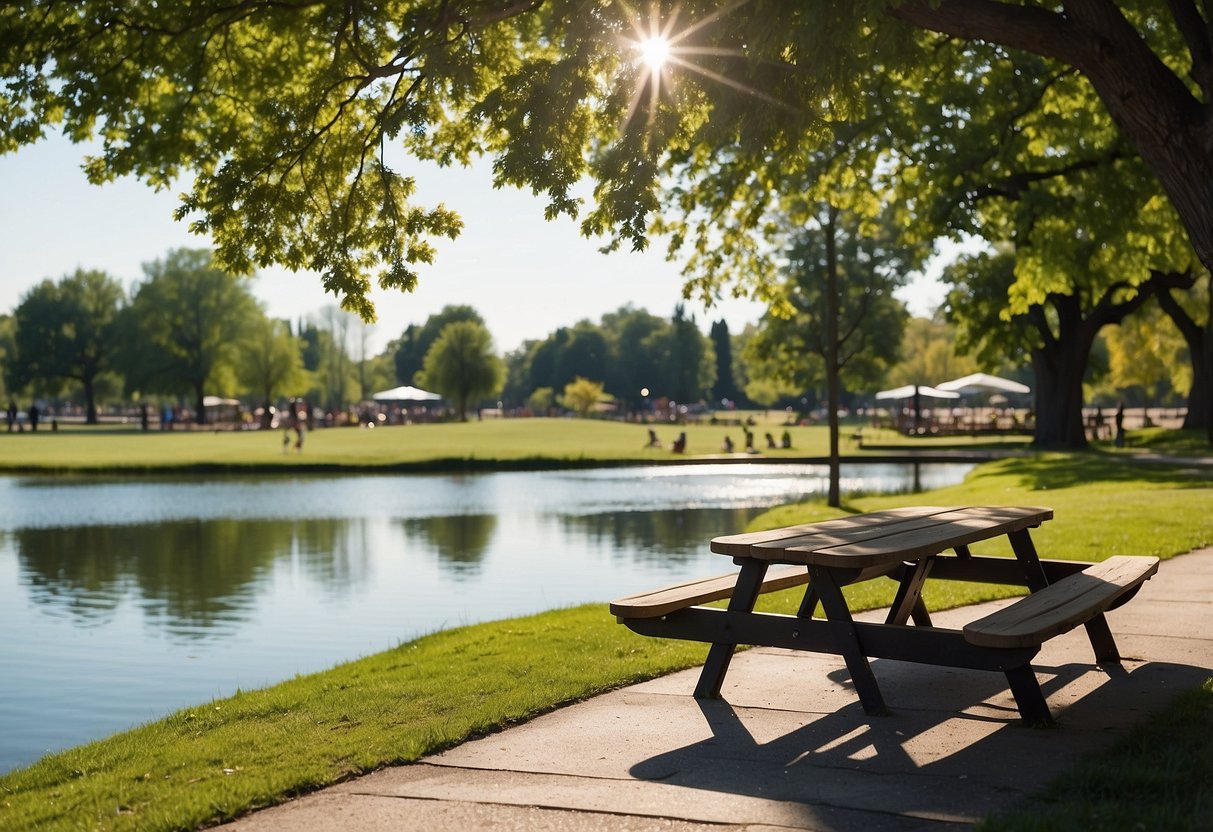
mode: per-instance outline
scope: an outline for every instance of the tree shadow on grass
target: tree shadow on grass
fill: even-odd
[[[1056,490],[1099,482],[1126,483],[1130,482],[1178,488],[1201,488],[1213,485],[1213,468],[1205,466],[1139,462],[1128,458],[1091,451],[1071,454],[1050,454],[1027,458],[1007,459],[971,475],[976,479],[989,476],[1014,476],[1019,478],[1027,488],[1034,490]]]

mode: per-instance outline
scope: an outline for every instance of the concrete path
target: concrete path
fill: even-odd
[[[723,830],[962,830],[992,812],[1038,790],[1082,755],[1107,747],[1131,725],[1213,675],[1213,548],[1168,560],[1134,600],[1107,616],[1126,661],[1109,671],[1092,665],[1090,648],[1082,628],[1048,643],[1034,664],[1059,728],[1042,730],[1022,727],[1002,675],[877,660],[872,665],[894,715],[868,718],[857,703],[841,659],[769,649],[752,649],[735,658],[720,701],[702,702],[691,697],[698,668],[616,691],[410,765],[387,769],[246,817],[230,825],[233,832],[276,830]],[[999,607],[998,603],[937,614],[936,623],[953,627]]]

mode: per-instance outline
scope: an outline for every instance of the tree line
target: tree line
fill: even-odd
[[[812,409],[826,400],[821,237],[802,231],[784,267],[784,291],[759,322],[731,334],[725,321],[715,321],[706,336],[680,303],[668,319],[627,305],[595,321],[583,320],[497,356],[484,319],[472,306],[451,305],[406,329],[377,355],[368,351],[369,328],[356,317],[331,306],[307,321],[293,322],[269,318],[244,280],[217,267],[206,250],[176,250],[145,267],[145,277],[127,293],[115,278],[87,269],[31,287],[10,316],[0,316],[0,398],[66,396],[82,403],[88,423],[97,421],[99,402],[140,403],[160,398],[188,402],[201,422],[207,418],[204,396],[240,396],[268,422],[273,407],[287,397],[302,397],[322,408],[343,411],[381,389],[409,383],[439,391],[462,419],[471,407],[502,401],[508,408],[543,415],[562,408],[586,415],[602,404],[624,414],[646,412],[658,401],[722,408],[755,406]],[[961,287],[973,287],[972,277],[950,278],[951,300],[934,320],[913,319],[892,293],[904,278],[907,257],[893,236],[860,235],[840,217],[836,240],[843,281],[837,311],[842,404],[853,408],[870,403],[874,390],[906,384],[934,383],[981,369],[1000,371],[1034,384],[1029,363],[1008,322],[966,318]],[[1102,395],[1106,404],[1129,395],[1140,404],[1172,402],[1193,390],[1194,370],[1185,341],[1160,304],[1150,304],[1095,339],[1086,374],[1086,397]]]
[[[216,266],[209,251],[180,249],[145,267],[145,277],[127,293],[118,280],[100,271],[80,270],[57,281],[46,279],[29,290],[10,315],[0,316],[0,397],[78,398],[89,424],[98,422],[98,401],[144,403],[160,398],[188,403],[197,422],[207,422],[206,396],[241,396],[268,421],[273,406],[286,397],[304,398],[321,408],[342,410],[370,398],[374,391],[402,384],[416,384],[440,392],[464,419],[469,408],[487,398],[506,397],[514,408],[530,406],[543,413],[558,405],[584,411],[605,398],[604,385],[619,391],[623,403],[637,405],[642,385],[653,389],[652,395],[697,403],[710,395],[716,372],[708,340],[679,306],[669,321],[630,307],[604,317],[601,326],[585,321],[524,345],[504,358],[497,355],[483,318],[470,306],[449,306],[420,325],[411,325],[379,354],[368,353],[369,327],[355,316],[332,307],[298,324],[268,316],[245,280]],[[597,385],[587,401],[586,384]]]
[[[87,423],[97,423],[99,401],[145,403],[159,399],[187,404],[197,422],[206,423],[205,396],[243,394],[269,418],[270,408],[281,396],[307,396],[320,405],[341,407],[357,383],[368,383],[377,371],[375,361],[352,361],[347,343],[351,316],[334,311],[293,328],[289,322],[270,318],[249,290],[248,281],[214,265],[209,250],[178,249],[145,266],[145,277],[127,293],[120,281],[98,270],[80,270],[59,280],[44,280],[29,290],[10,315],[0,318],[0,380],[6,400],[19,395],[55,399],[67,393],[81,402]]]

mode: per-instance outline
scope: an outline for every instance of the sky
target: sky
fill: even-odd
[[[420,324],[448,304],[470,304],[484,317],[499,353],[514,349],[527,339],[542,339],[558,328],[585,319],[593,321],[627,304],[667,318],[681,299],[680,265],[666,261],[662,244],[656,240],[646,252],[599,253],[600,242],[581,237],[576,223],[566,218],[545,222],[543,200],[521,190],[492,188],[489,165],[444,169],[409,159],[407,173],[417,178],[420,204],[444,203],[462,215],[466,226],[457,240],[436,239],[437,255],[434,265],[420,267],[419,287],[412,293],[374,291],[379,319],[371,331],[370,344],[376,353],[411,324]],[[11,313],[31,287],[45,278],[57,279],[80,268],[102,270],[129,286],[143,278],[143,264],[161,259],[174,247],[209,247],[210,239],[189,233],[186,223],[172,220],[179,195],[127,179],[101,186],[90,185],[80,168],[86,151],[57,136],[0,157],[0,313]],[[252,289],[270,316],[295,320],[312,316],[338,301],[323,291],[318,275],[275,268],[257,274]],[[697,300],[685,303],[705,333],[712,322],[724,318],[733,333],[759,318],[764,307],[751,301],[727,299],[706,310]],[[934,278],[920,275],[899,292],[915,315],[930,315],[942,298],[942,289]]]

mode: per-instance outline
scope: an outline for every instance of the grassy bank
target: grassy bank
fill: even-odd
[[[680,430],[688,432],[688,455],[717,453],[726,432],[741,446],[741,429],[704,425],[683,427],[655,426],[664,448],[646,448],[649,425],[577,419],[515,419],[382,427],[377,429],[339,428],[308,431],[302,451],[283,453],[282,431],[151,431],[74,428],[18,434],[0,433],[0,470],[134,472],[188,470],[217,471],[280,470],[285,472],[315,470],[463,469],[484,466],[585,464],[591,462],[652,462],[679,459],[668,448]],[[824,453],[827,447],[825,429],[795,426],[789,429],[793,434],[793,449],[771,451],[775,457]]]
[[[141,431],[133,427],[64,427],[56,432],[0,433],[0,472],[164,473],[179,472],[266,472],[436,470],[669,462],[720,455],[724,438],[729,435],[740,452],[744,450],[742,427],[720,425],[649,425],[598,420],[541,418],[381,427],[376,429],[338,428],[309,431],[302,452],[283,453],[282,431]],[[828,430],[824,427],[758,423],[752,430],[762,457],[775,460],[825,456],[828,452]],[[793,447],[768,449],[763,435],[769,432],[778,440],[786,428]],[[674,455],[669,447],[680,432],[687,432],[687,453]],[[938,449],[944,445],[930,440],[919,443],[907,442],[906,449]],[[655,430],[663,447],[647,448],[648,429]],[[991,447],[989,442],[966,441],[957,445],[963,449]],[[863,454],[850,439],[843,443],[844,454]],[[735,453],[731,459],[750,459],[746,453]]]
[[[0,778],[0,829],[195,829],[383,765],[403,762],[601,691],[702,662],[704,647],[640,637],[614,623],[603,603],[442,632],[330,670],[198,706],[96,743],[49,756],[33,766]],[[1021,503],[1053,506],[1058,516],[1035,535],[1039,548],[1051,556],[1097,560],[1115,553],[1173,555],[1213,542],[1210,479],[1174,466],[1133,466],[1099,455],[1051,455],[1038,458],[1005,460],[980,466],[964,484],[923,495],[856,499],[846,510],[868,511],[899,504]],[[935,609],[993,598],[1001,591],[995,587],[940,583],[927,598]],[[818,503],[775,510],[757,521],[765,527],[822,518],[834,513]],[[888,604],[893,582],[880,581],[852,588],[857,607]],[[785,593],[765,602],[771,608],[792,612],[795,598]]]

